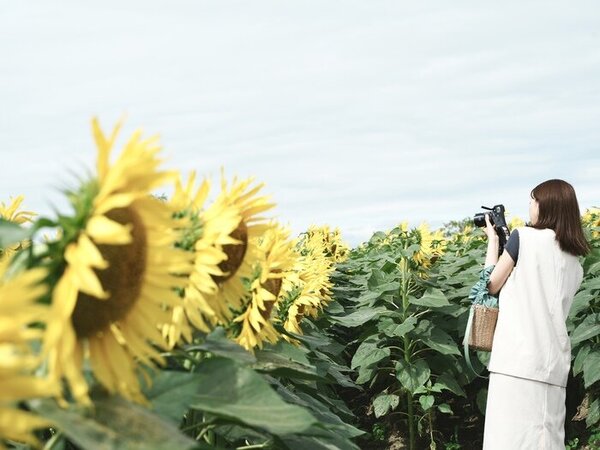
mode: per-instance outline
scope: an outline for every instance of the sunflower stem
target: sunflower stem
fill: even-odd
[[[270,441],[268,441],[262,444],[256,444],[239,447],[236,448],[236,450],[248,450],[255,449],[268,448],[266,447],[270,446]]]
[[[62,439],[63,435],[62,436],[62,432],[59,431],[50,438],[46,443],[43,450],[50,450],[56,446]]]

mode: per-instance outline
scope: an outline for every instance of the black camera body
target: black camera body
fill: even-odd
[[[507,224],[505,216],[505,209],[504,205],[500,204],[491,208],[484,206],[481,207],[489,212],[475,214],[473,221],[476,227],[486,227],[485,214],[489,214],[491,224],[495,226],[495,230],[499,237],[499,255],[502,253],[510,235],[510,231]]]

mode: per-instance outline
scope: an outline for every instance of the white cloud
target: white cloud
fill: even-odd
[[[94,155],[88,120],[97,113],[107,128],[124,112],[128,112],[127,133],[141,124],[147,132],[161,134],[168,166],[212,175],[217,182],[222,164],[228,174],[255,175],[278,204],[277,214],[299,231],[314,222],[338,225],[355,241],[368,238],[369,231],[404,221],[440,223],[474,214],[482,203],[501,202],[518,215],[526,216],[529,189],[548,178],[565,178],[575,186],[582,207],[599,203],[600,189],[596,174],[600,172],[600,102],[599,9],[594,2],[581,2],[576,9],[564,2],[451,3],[271,1],[241,2],[177,2],[177,6],[159,1],[120,2],[109,0],[93,5],[72,1],[49,5],[43,2],[7,2],[0,20],[0,78],[2,159],[6,168],[0,181],[0,195],[26,194],[28,207],[48,213],[50,204],[65,204],[52,189],[70,179],[66,171],[93,167]]]

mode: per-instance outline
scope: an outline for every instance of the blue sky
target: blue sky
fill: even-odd
[[[373,231],[390,228],[404,219],[415,225],[424,220],[434,226],[475,214],[483,204],[504,203],[509,211],[526,219],[531,188],[548,178],[563,178],[575,186],[582,209],[600,204],[600,11],[597,2],[507,2],[290,1],[147,1],[57,2],[0,0],[0,129],[3,170],[0,179],[0,198],[24,193],[27,207],[43,213],[65,206],[58,189],[93,167],[95,153],[90,132],[89,119],[96,114],[107,129],[126,112],[126,134],[141,126],[148,134],[158,133],[164,146],[165,167],[212,176],[216,186],[221,165],[228,175],[255,176],[278,205],[273,214],[298,233],[312,223],[338,226],[352,245],[368,238]]]

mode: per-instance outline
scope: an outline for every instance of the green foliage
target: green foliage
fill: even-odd
[[[344,313],[331,317],[331,321],[346,329],[344,334],[349,341],[352,352],[349,366],[357,371],[356,383],[367,386],[375,417],[382,418],[401,407],[409,429],[411,448],[415,448],[417,426],[423,431],[422,418],[431,424],[437,414],[452,414],[452,409],[445,400],[446,393],[465,395],[462,386],[466,380],[462,379],[461,353],[455,337],[460,329],[459,320],[468,308],[451,303],[448,295],[435,277],[439,276],[432,270],[425,271],[414,263],[421,248],[419,236],[415,231],[397,228],[388,233],[376,233],[369,242],[352,252],[348,261],[339,265],[334,278],[334,293]],[[475,265],[474,257],[468,261]],[[434,432],[429,425],[430,436]]]
[[[576,383],[583,386],[587,393],[588,410],[585,419],[588,428],[600,426],[600,282],[600,236],[591,233],[598,227],[590,227],[586,229],[586,234],[591,244],[591,253],[580,259],[584,270],[584,277],[580,289],[574,298],[567,322],[567,326],[570,336],[573,361],[572,366],[573,373],[576,377]]]
[[[27,407],[54,421],[56,426],[46,438],[53,448],[94,448],[117,449],[152,448],[189,448],[334,449],[351,450],[385,443],[396,430],[407,436],[409,448],[461,449],[470,430],[458,435],[458,424],[473,424],[477,433],[482,431],[488,386],[466,366],[460,347],[468,314],[468,291],[477,280],[486,254],[482,230],[465,230],[467,219],[444,230],[448,240],[444,254],[422,263],[420,234],[397,228],[388,233],[378,232],[367,242],[351,251],[349,260],[338,265],[333,277],[334,300],[318,319],[303,319],[304,336],[280,331],[301,344],[295,345],[282,341],[251,354],[227,338],[222,327],[207,335],[198,332],[192,343],[165,354],[168,366],[156,372],[144,391],[149,409],[94,390],[94,409],[60,408],[52,401],[28,401]],[[567,449],[600,447],[600,275],[600,239],[587,229],[593,252],[581,259],[585,277],[571,308],[567,324],[572,346],[574,387],[584,394],[580,416],[588,434],[568,437]],[[0,242],[4,247],[29,238],[37,228],[57,225],[43,220],[29,230],[0,221]],[[62,251],[64,239],[45,246],[36,258],[49,257]],[[476,351],[473,361],[477,374],[484,374],[489,354]],[[77,220],[85,221],[87,204],[73,206],[80,213]],[[61,225],[68,232],[76,226]]]
[[[487,384],[476,377],[484,373],[489,359],[489,352],[476,352],[472,359],[477,375],[467,367],[460,351],[468,314],[470,289],[477,280],[485,258],[486,241],[481,230],[469,228],[470,219],[448,224],[444,234],[448,239],[445,253],[423,272],[413,264],[414,254],[420,250],[410,231],[395,229],[388,233],[376,232],[369,241],[352,250],[349,260],[338,266],[334,279],[334,295],[341,307],[330,320],[337,325],[337,333],[349,343],[350,354],[346,362],[356,371],[355,381],[366,388],[366,399],[371,405],[376,424],[401,422],[411,436],[416,421],[421,440],[429,433],[429,445],[435,445],[434,433],[436,425],[443,426],[443,416],[456,417],[459,423],[474,417],[482,433],[487,395]],[[585,231],[594,250],[582,260],[585,276],[580,289],[575,297],[567,324],[572,346],[574,383],[584,389],[590,401],[584,416],[588,429],[594,429],[600,421],[600,294],[600,239],[592,234],[593,229]],[[461,448],[456,434],[447,431],[445,448]],[[408,448],[417,448],[416,437],[412,436]]]

